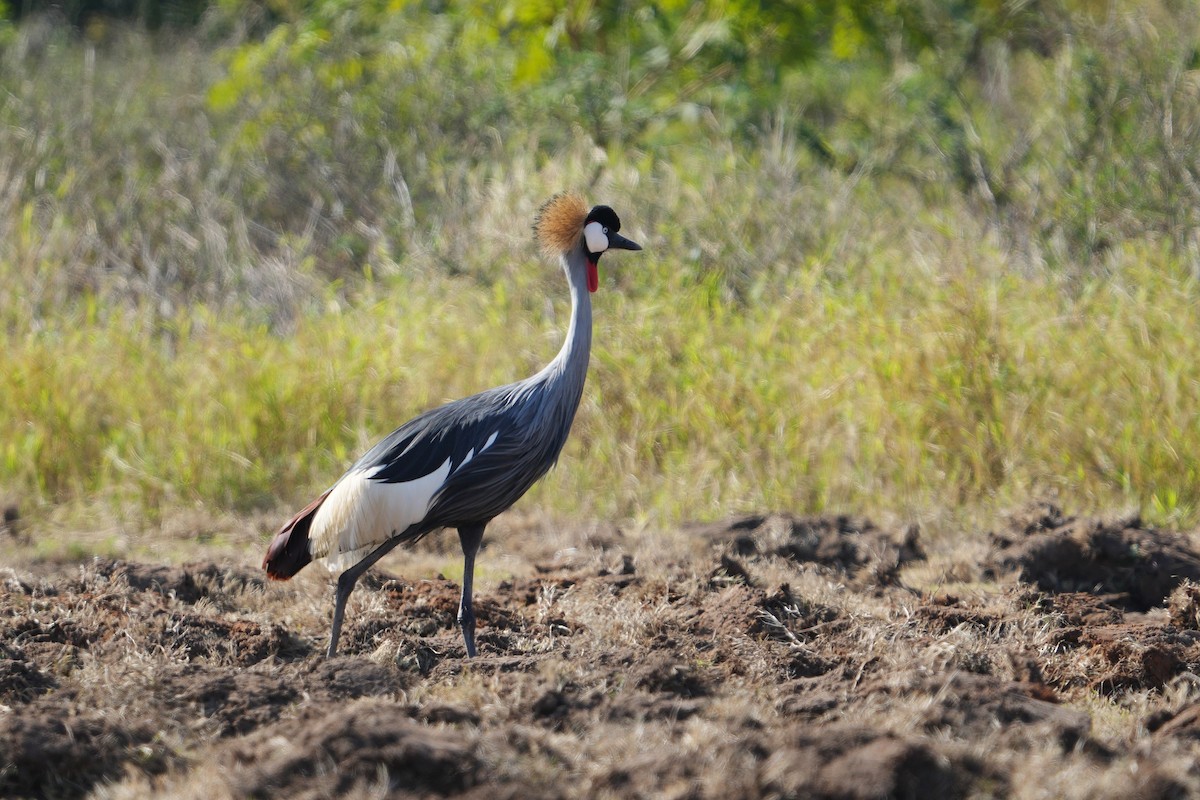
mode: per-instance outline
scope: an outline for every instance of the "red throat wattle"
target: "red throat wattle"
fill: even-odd
[[[587,286],[590,293],[595,293],[598,289],[599,282],[598,275],[598,269],[597,264],[589,259],[587,263]]]

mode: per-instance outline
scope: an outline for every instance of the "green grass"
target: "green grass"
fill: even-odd
[[[818,163],[799,141],[788,110],[762,131],[727,137],[705,128],[688,137],[596,147],[582,130],[521,129],[474,65],[454,87],[454,104],[402,134],[380,128],[377,84],[344,108],[322,105],[327,87],[302,64],[270,60],[297,88],[294,94],[265,93],[262,108],[208,104],[230,56],[219,43],[149,37],[115,27],[98,48],[44,24],[25,23],[5,51],[0,141],[0,341],[6,360],[0,399],[0,495],[26,512],[76,508],[152,523],[178,506],[242,512],[294,505],[323,488],[377,438],[428,406],[531,374],[557,351],[568,313],[559,269],[536,258],[528,229],[540,201],[566,187],[615,206],[645,252],[605,258],[589,387],[560,467],[523,504],[555,512],[653,524],[768,508],[863,511],[957,524],[1038,495],[1078,508],[1138,507],[1157,524],[1200,523],[1200,378],[1196,280],[1184,214],[1165,227],[1140,212],[1183,184],[1192,109],[1181,109],[1159,156],[1142,146],[1106,173],[1093,161],[1065,174],[1071,142],[1004,167],[1009,192],[986,203],[978,187],[958,188],[928,148],[912,156],[896,142],[923,141],[930,108],[896,93],[880,63],[813,65],[796,91],[871,75],[829,126],[852,166]],[[1012,99],[1053,95],[1059,69],[1071,78],[1035,126],[1075,131],[1079,86],[1158,75],[1165,63],[1121,60],[1136,43],[1112,28],[1112,64],[1068,49],[1014,63]],[[1125,185],[1125,207],[1107,206],[1103,180],[1162,156],[1157,182]],[[338,136],[311,150],[283,135],[310,106]],[[452,116],[491,97],[488,136],[455,140]],[[981,124],[968,155],[999,163],[1013,144]],[[397,109],[438,91],[434,72],[397,87]],[[870,129],[857,125],[873,91],[889,103]],[[431,66],[459,58],[446,39]],[[1078,222],[1090,246],[1062,233]],[[1077,208],[1078,192],[1100,205]]]
[[[1153,520],[1178,524],[1195,522],[1200,482],[1200,347],[1195,338],[1197,287],[1154,252],[1132,251],[1116,258],[1109,278],[1074,291],[1045,278],[1017,278],[993,263],[958,272],[942,263],[939,278],[922,280],[902,263],[879,262],[853,280],[832,286],[815,261],[793,291],[761,305],[721,300],[699,285],[628,296],[608,284],[596,296],[597,333],[589,388],[558,470],[525,503],[564,513],[665,522],[764,508],[890,511],[910,516],[946,506],[989,507],[1049,493],[1085,507],[1140,506]],[[42,329],[2,335],[10,372],[0,409],[3,466],[9,493],[47,503],[86,498],[128,500],[147,508],[196,503],[243,510],[299,500],[327,485],[370,442],[425,407],[528,374],[555,352],[567,312],[561,294],[549,315],[541,291],[561,281],[554,266],[533,263],[526,270],[550,274],[491,291],[466,280],[416,278],[373,290],[357,305],[303,316],[286,336],[234,314],[192,310],[172,320],[168,337],[150,336],[138,314],[64,313]],[[671,257],[650,233],[644,254],[609,258],[605,271],[668,270]],[[636,232],[637,206],[626,212]]]

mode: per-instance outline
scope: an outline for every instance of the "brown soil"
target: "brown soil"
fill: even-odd
[[[1113,519],[1067,517],[1055,506],[1042,504],[1012,519],[1007,529],[992,536],[997,548],[988,565],[992,572],[1016,571],[1020,579],[1052,592],[1079,591],[1110,595],[1110,601],[1126,609],[1142,611],[1164,606],[1170,593],[1185,580],[1200,581],[1200,555],[1193,549],[1188,536],[1144,528],[1137,516]]]
[[[446,578],[405,579],[377,571],[363,581],[351,601],[340,658],[322,657],[332,592],[320,577],[266,585],[256,570],[204,562],[161,566],[100,559],[79,565],[15,567],[0,579],[0,797],[104,797],[783,797],[1188,797],[1200,793],[1200,622],[1194,536],[1143,528],[1134,520],[1073,520],[1044,505],[1003,525],[976,581],[948,589],[915,586],[937,559],[954,562],[953,542],[930,549],[914,527],[890,531],[856,518],[748,517],[600,547],[582,532],[574,549],[526,544],[527,575],[483,583],[478,594],[480,657],[467,662],[455,623],[459,586]]]

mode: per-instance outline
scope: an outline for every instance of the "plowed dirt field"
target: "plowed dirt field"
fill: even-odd
[[[550,523],[501,530],[481,556],[477,595],[479,658],[467,661],[455,622],[459,584],[412,563],[455,565],[452,535],[418,553],[397,554],[363,580],[352,598],[339,658],[324,659],[332,584],[318,566],[289,583],[269,583],[254,565],[264,539],[250,532],[244,562],[224,556],[179,565],[94,557],[70,564],[18,557],[0,568],[0,796],[57,798],[606,797],[742,798],[1189,797],[1200,793],[1200,541],[1195,534],[1148,529],[1137,519],[1071,518],[1043,503],[983,530],[926,543],[915,526],[883,529],[862,518],[762,515],[636,537],[600,526],[549,532]]]

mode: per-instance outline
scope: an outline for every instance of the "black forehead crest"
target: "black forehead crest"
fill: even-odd
[[[612,233],[620,230],[620,221],[617,215],[612,208],[606,205],[597,205],[592,208],[587,217],[585,223],[598,222],[604,227],[608,228]]]

